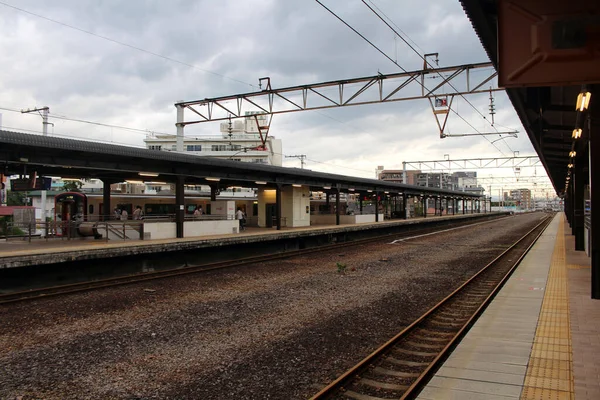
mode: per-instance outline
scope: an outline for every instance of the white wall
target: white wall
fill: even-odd
[[[371,223],[375,223],[375,214],[364,214],[362,215],[340,215],[340,224],[348,224]],[[311,216],[311,221],[313,224],[334,225],[336,224],[336,214],[320,214]],[[379,222],[384,221],[384,214],[379,214]]]
[[[235,207],[235,201],[229,201],[222,200],[218,201],[211,201],[211,215],[224,215],[230,218],[234,219],[236,210]]]
[[[172,222],[144,222],[144,237],[147,237],[147,234],[149,234],[151,240],[162,239],[176,238],[176,223]]]
[[[212,235],[239,233],[239,222],[236,220],[205,220],[201,221],[184,221],[184,238]],[[172,222],[150,222],[144,221],[144,235],[147,239],[149,234],[149,240],[176,238],[176,223]]]
[[[186,221],[184,224],[184,237],[190,237],[211,235],[226,234],[239,233],[239,222],[236,220],[206,220],[204,221]]]
[[[282,217],[286,219],[286,226],[291,227],[310,226],[310,198],[309,189],[304,187],[296,188],[298,187],[287,186],[282,191]]]

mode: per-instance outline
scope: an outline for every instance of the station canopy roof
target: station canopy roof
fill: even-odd
[[[523,82],[521,86],[511,84],[506,91],[557,193],[561,194],[563,190],[573,144],[572,135],[574,128],[580,124],[579,115],[575,106],[578,95],[582,90],[582,84],[568,84],[560,82],[560,75],[567,71],[577,74],[577,68],[567,65],[557,68],[549,65],[557,79],[548,79],[545,84],[537,84],[530,82]],[[502,4],[502,0],[460,0],[463,8],[491,61],[500,75],[500,79],[509,72],[507,59],[519,60],[530,54],[531,49],[527,48],[532,32],[522,30],[530,29],[520,19],[514,18],[506,13],[503,25],[499,21],[499,9]],[[565,8],[564,15],[568,19],[567,11],[574,3],[564,2],[538,1],[534,4],[537,9],[547,7],[555,9],[559,7]],[[499,50],[504,56],[504,73],[500,64]],[[529,7],[535,2],[530,0],[526,2],[513,2]],[[524,71],[531,74],[533,67],[529,70],[523,67]],[[540,62],[537,66],[544,67]],[[532,80],[530,74],[527,79]],[[505,4],[507,8],[511,4]]]
[[[59,176],[65,178],[95,178],[110,183],[124,182],[128,180],[156,181],[175,183],[179,175],[185,178],[185,184],[195,185],[212,185],[222,189],[233,186],[274,188],[278,185],[302,185],[314,191],[323,191],[339,188],[341,192],[388,192],[393,195],[402,193],[412,196],[423,195],[468,198],[478,198],[482,196],[465,192],[401,184],[372,179],[361,178],[313,171],[304,169],[281,167],[243,162],[164,151],[144,149],[85,141],[28,134],[0,130],[0,161],[5,175],[24,175],[36,173],[38,177],[43,176]]]

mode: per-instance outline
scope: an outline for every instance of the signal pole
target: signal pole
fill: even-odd
[[[49,125],[48,121],[49,107],[46,106],[46,107],[23,110],[21,110],[21,113],[27,113],[38,112],[42,116],[43,122],[43,136],[47,136],[47,126]]]
[[[43,136],[47,136],[48,126],[48,122],[49,106],[44,106],[46,107],[23,110],[21,110],[21,113],[27,113],[38,112],[42,116],[43,122]],[[47,207],[47,191],[42,189],[41,194],[41,218],[42,224],[46,225]],[[45,232],[48,232],[47,228]]]
[[[303,154],[301,155],[297,155],[287,156],[286,154],[285,158],[299,158],[301,162],[301,169],[303,169],[304,168],[305,160],[307,156]]]

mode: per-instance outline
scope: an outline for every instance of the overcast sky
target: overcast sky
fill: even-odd
[[[144,131],[175,133],[175,101],[192,100],[256,91],[259,77],[270,76],[273,88],[397,72],[401,70],[313,0],[185,0],[156,1],[78,0],[0,0],[0,50],[3,60],[0,66],[0,102],[3,129],[42,131],[40,116],[9,111],[49,105],[50,115],[141,129],[134,131],[51,118],[50,134],[138,146],[143,146]],[[378,164],[390,169],[402,169],[402,162],[451,158],[493,157],[536,154],[505,92],[494,92],[495,123],[519,131],[518,137],[499,140],[499,136],[477,136],[441,139],[427,99],[277,115],[273,120],[270,134],[283,140],[283,155],[307,155],[306,169],[373,178]],[[424,53],[439,52],[440,67],[489,61],[458,0],[426,0],[422,1],[375,0],[367,2],[376,6]],[[324,4],[369,39],[403,68],[410,71],[422,68],[423,61],[359,0],[323,0]],[[462,99],[456,98],[453,108],[479,132],[493,132],[491,124]],[[219,135],[219,122],[187,126],[186,135]],[[447,134],[476,133],[452,112],[448,122]],[[488,117],[489,93],[467,97],[478,110]],[[499,171],[481,170],[478,175],[514,176],[514,170]],[[521,175],[546,175],[542,167],[521,169]],[[300,167],[299,159],[286,158],[283,166]]]

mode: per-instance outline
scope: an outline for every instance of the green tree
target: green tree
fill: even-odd
[[[81,181],[77,180],[78,181],[74,181],[68,180],[70,181],[64,181],[64,183],[62,189],[65,191],[79,192],[83,184]]]
[[[10,206],[22,206],[27,205],[26,202],[26,192],[22,192],[8,191],[7,194],[7,205]]]

